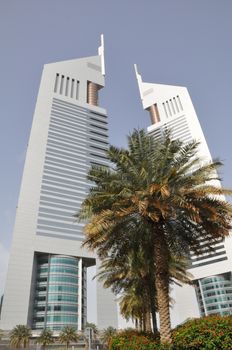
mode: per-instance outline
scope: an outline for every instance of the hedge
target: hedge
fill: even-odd
[[[216,315],[212,316],[209,316],[198,319],[191,320],[182,325],[178,327],[173,331],[174,349],[179,350],[200,350],[232,350],[232,316],[225,316],[223,317]]]
[[[111,341],[110,350],[188,350],[232,350],[232,316],[208,316],[198,319],[190,320],[173,330],[172,334],[173,336],[173,346],[162,346],[159,342],[159,335],[148,334],[131,330],[119,332]]]
[[[111,342],[110,350],[164,350],[169,349],[169,347],[161,346],[159,340],[159,334],[147,333],[129,329],[130,330],[125,330],[120,332],[114,337],[113,338]]]

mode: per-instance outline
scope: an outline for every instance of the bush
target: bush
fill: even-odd
[[[162,346],[159,344],[159,334],[147,333],[143,332],[139,332],[135,330],[127,330],[120,332],[115,336],[113,338],[109,349],[112,350],[164,350],[168,349],[168,347]]]
[[[119,333],[113,337],[110,345],[109,350],[184,350],[232,350],[232,316],[225,316],[223,317],[214,315],[188,321],[182,325],[173,330],[173,345],[171,348],[168,346],[160,345],[159,340],[159,334],[148,334],[134,330],[126,330]]]
[[[174,350],[200,350],[232,350],[232,316],[226,316],[222,317],[215,315],[213,316],[209,316],[198,319],[191,320],[182,325],[177,327],[173,332]]]

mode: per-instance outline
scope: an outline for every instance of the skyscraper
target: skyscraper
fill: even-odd
[[[193,276],[194,286],[173,286],[172,295],[175,303],[171,311],[172,320],[173,324],[178,324],[190,317],[194,317],[216,313],[223,315],[232,314],[232,238],[231,237],[219,241],[215,246],[214,251],[207,251],[207,243],[202,241],[201,244],[206,247],[206,252],[200,256],[190,255],[191,265],[189,271]],[[156,138],[160,137],[164,129],[171,129],[173,139],[179,139],[186,143],[197,139],[200,143],[198,153],[199,157],[202,159],[202,163],[211,161],[212,159],[202,130],[187,89],[185,87],[146,83],[142,81],[142,79],[135,65],[136,74],[141,98],[144,109],[150,112],[151,124],[147,129],[148,133]]]
[[[35,329],[49,328],[57,330],[68,324],[80,330],[86,321],[86,271],[88,267],[96,264],[96,256],[82,248],[84,223],[77,223],[73,216],[78,210],[89,189],[92,185],[86,178],[87,173],[92,164],[107,166],[105,151],[108,146],[108,129],[106,110],[98,105],[98,92],[104,85],[104,77],[105,73],[103,36],[102,35],[98,55],[90,57],[48,64],[44,66],[26,157],[17,209],[6,284],[1,315],[0,329],[11,329],[18,324],[26,324]],[[117,327],[117,311],[113,295],[97,281],[97,307],[98,327],[103,328],[109,326]]]

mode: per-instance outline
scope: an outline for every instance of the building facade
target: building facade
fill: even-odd
[[[0,328],[6,330],[12,329],[16,324],[26,324],[35,329],[51,328],[58,331],[68,324],[81,331],[86,321],[87,308],[86,277],[87,268],[98,263],[96,256],[82,248],[84,223],[77,222],[74,217],[92,185],[87,179],[88,171],[93,164],[108,166],[105,151],[108,146],[108,127],[106,110],[98,105],[98,92],[104,85],[105,70],[103,36],[102,41],[96,56],[48,64],[44,65],[26,156],[17,210],[0,322]],[[117,328],[117,311],[113,296],[109,290],[105,290],[97,281],[97,309],[98,327],[103,328],[111,325]]]
[[[188,318],[218,313],[222,315],[232,314],[232,238],[231,237],[219,241],[215,246],[213,252],[206,249],[205,253],[197,257],[192,253],[190,257],[191,263],[189,271],[193,276],[194,286],[173,286],[172,295],[175,303],[171,311],[172,322],[174,326],[184,321]],[[185,143],[195,140],[200,142],[198,154],[203,163],[212,161],[212,159],[205,138],[188,91],[185,87],[146,83],[142,81],[142,79],[135,66],[136,75],[138,83],[141,98],[144,109],[150,113],[151,124],[147,129],[148,133],[158,139],[165,129],[170,129],[173,139],[179,139]],[[200,243],[206,247],[207,247],[206,241]],[[216,185],[220,186],[219,181]]]

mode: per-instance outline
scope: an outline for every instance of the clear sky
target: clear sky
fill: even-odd
[[[48,0],[0,0],[0,115],[1,119],[0,136],[1,145],[0,150],[1,177],[0,186],[0,293],[3,289],[8,253],[11,242],[14,219],[25,155],[43,64],[56,61],[96,55],[101,33],[105,35],[106,87],[100,95],[101,105],[109,111],[110,143],[121,146],[126,145],[126,135],[135,128],[149,126],[149,116],[142,108],[132,63],[137,63],[144,82],[159,83],[174,85],[182,85],[188,88],[213,157],[219,157],[224,163],[222,174],[224,186],[232,187],[232,158],[231,154],[232,108],[232,38],[232,0]]]

